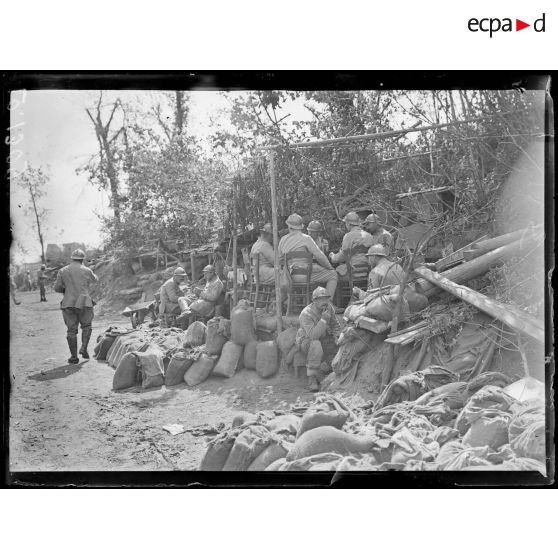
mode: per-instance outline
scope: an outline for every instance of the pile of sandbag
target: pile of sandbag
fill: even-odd
[[[327,394],[319,394],[311,405],[301,411],[293,407],[286,413],[267,411],[242,424],[234,424],[211,441],[200,466],[202,470],[328,471],[343,470],[531,470],[546,474],[545,453],[545,417],[544,400],[539,397],[522,400],[512,396],[513,385],[504,387],[486,382],[502,379],[494,371],[482,374],[470,382],[456,382],[450,374],[442,384],[446,370],[430,370],[431,374],[423,373],[422,383],[410,389],[406,383],[394,399],[385,398],[386,405],[365,404],[352,408],[340,398]]]

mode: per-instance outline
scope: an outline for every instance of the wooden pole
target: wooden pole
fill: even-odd
[[[443,272],[442,276],[458,284],[465,283],[476,277],[484,274],[492,267],[507,260],[511,257],[524,253],[528,249],[532,249],[539,237],[530,235],[527,239],[521,239],[491,251],[477,258],[459,265],[447,271]],[[417,290],[426,296],[429,297],[440,291],[440,287],[422,278],[416,281]]]
[[[193,249],[190,253],[191,273],[192,282],[195,282],[196,278],[195,259],[195,252]]]
[[[269,149],[269,161],[270,183],[271,192],[272,212],[273,237],[274,247],[274,268],[275,280],[276,302],[277,334],[282,331],[282,313],[281,302],[280,279],[279,258],[278,245],[279,241],[278,234],[277,209],[276,190],[275,163],[275,149]]]
[[[238,289],[237,272],[238,268],[237,263],[237,222],[236,224],[237,216],[237,210],[236,181],[233,181],[233,245],[232,249],[233,271],[233,306],[236,306],[238,299]]]
[[[472,305],[490,316],[499,320],[515,330],[525,334],[543,344],[545,340],[544,333],[544,324],[532,316],[521,310],[509,305],[501,303],[469,288],[455,283],[443,276],[426,268],[422,267],[414,270],[416,274],[446,291]]]

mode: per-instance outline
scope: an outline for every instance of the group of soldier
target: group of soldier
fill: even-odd
[[[295,257],[287,259],[287,255],[294,252],[299,255],[302,250],[311,255],[312,263],[310,280],[314,288],[311,303],[301,311],[295,344],[306,359],[309,390],[318,391],[321,377],[325,370],[323,340],[329,334],[337,344],[341,330],[332,301],[339,281],[346,281],[350,272],[366,269],[368,273],[368,290],[353,288],[354,297],[361,300],[372,289],[400,283],[404,271],[394,259],[394,243],[392,235],[380,223],[377,215],[371,213],[362,223],[356,212],[350,212],[343,219],[347,230],[339,251],[327,253],[330,245],[323,235],[323,228],[318,221],[311,221],[304,234],[304,220],[295,212],[285,221],[289,231],[279,241],[277,249],[283,267],[287,266],[295,283],[298,268],[307,264],[308,259],[301,261]],[[90,295],[90,285],[98,280],[92,270],[84,265],[85,253],[79,249],[71,254],[72,263],[59,270],[54,286],[55,291],[63,294],[61,305],[64,321],[67,327],[67,340],[70,352],[69,364],[79,363],[78,354],[87,359],[95,304]],[[180,266],[175,269],[172,276],[161,286],[159,298],[159,317],[168,325],[166,318],[172,317],[177,324],[185,328],[198,318],[212,318],[226,288],[217,274],[213,265],[207,265],[203,270],[203,280],[188,284],[186,271]],[[252,263],[257,265],[260,284],[275,284],[275,256],[271,224],[266,224],[259,230],[260,234],[250,253]],[[44,286],[45,269],[40,271],[41,300],[45,299]],[[79,351],[77,345],[78,325],[82,330],[81,345]]]
[[[304,233],[304,220],[296,213],[289,216],[286,222],[288,233],[280,239],[277,249],[282,267],[287,265],[287,253],[306,251],[312,255],[311,284],[317,285],[312,294],[312,302],[302,310],[299,320],[299,327],[295,342],[299,351],[306,357],[308,382],[310,391],[318,391],[321,377],[324,372],[324,358],[323,339],[330,334],[337,344],[341,329],[335,315],[336,310],[332,302],[339,281],[347,281],[348,274],[368,273],[368,286],[366,291],[354,286],[352,295],[358,299],[364,299],[368,291],[385,286],[399,284],[403,275],[403,268],[395,260],[393,235],[381,225],[378,215],[370,213],[362,223],[357,213],[351,211],[343,218],[347,231],[343,238],[340,251],[327,253],[330,245],[323,235],[323,227],[319,221],[311,221],[307,228],[308,235]],[[275,260],[271,224],[266,224],[260,231],[260,236],[250,253],[253,269],[257,264],[260,284],[275,284]],[[296,272],[307,263],[294,257],[288,260],[288,271],[296,283]]]

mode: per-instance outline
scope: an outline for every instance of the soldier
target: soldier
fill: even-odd
[[[325,288],[332,298],[336,289],[338,278],[331,264],[312,238],[308,235],[301,232],[304,226],[302,217],[295,213],[288,217],[286,221],[289,230],[288,234],[280,239],[278,249],[280,258],[284,258],[288,253],[305,249],[313,255],[315,262],[312,266],[311,283],[325,284]],[[293,259],[290,264],[294,266],[302,264]]]
[[[46,265],[42,264],[40,269],[37,274],[37,278],[40,291],[40,302],[47,301],[46,296],[45,287],[46,277],[47,279],[46,270]]]
[[[312,294],[312,303],[303,309],[299,318],[300,326],[297,332],[295,343],[301,353],[307,357],[307,368],[308,384],[310,391],[315,392],[319,391],[319,382],[320,368],[324,354],[322,340],[328,333],[332,335],[337,344],[341,330],[335,316],[334,309],[331,303],[331,295],[322,287],[317,287]]]
[[[250,257],[254,271],[256,266],[256,257],[259,253],[259,278],[260,284],[274,284],[275,279],[274,270],[274,253],[272,235],[272,225],[269,222],[260,229],[260,236],[253,246],[250,252]]]
[[[168,314],[178,316],[180,313],[180,307],[178,301],[178,299],[185,296],[180,288],[180,284],[188,277],[185,271],[182,267],[177,267],[173,273],[173,276],[166,281],[162,286],[160,290],[160,300],[159,311],[161,315]]]
[[[204,285],[196,286],[192,289],[192,293],[199,298],[189,304],[189,308],[192,313],[192,319],[189,321],[192,322],[195,316],[208,317],[213,317],[216,304],[224,289],[224,285],[215,272],[214,265],[208,265],[203,269],[204,281]]]
[[[71,355],[68,361],[71,365],[79,362],[77,346],[78,323],[81,327],[82,335],[82,343],[79,352],[85,360],[90,359],[87,350],[92,330],[92,323],[94,316],[93,308],[94,304],[89,291],[91,283],[99,281],[97,277],[92,270],[84,265],[85,254],[82,250],[78,249],[73,251],[71,255],[72,263],[64,267],[58,272],[54,287],[55,291],[64,294],[61,305],[64,321],[67,327],[67,340]]]
[[[379,216],[373,213],[367,216],[364,222],[363,227],[367,232],[371,234],[373,240],[373,244],[380,244],[385,247],[388,259],[393,257],[395,248],[394,241],[392,234],[383,228],[380,222]]]
[[[350,264],[354,267],[367,267],[367,261],[366,252],[373,243],[371,235],[367,232],[361,229],[359,216],[354,212],[349,212],[343,219],[348,232],[344,235],[342,243],[341,249],[337,254],[331,253],[330,258],[333,263],[340,263],[336,270],[339,275],[343,277],[347,275],[347,252],[350,251],[353,253]]]
[[[307,227],[307,231],[309,235],[315,242],[322,252],[327,255],[329,248],[329,243],[327,239],[323,238],[323,234],[324,230],[320,222],[316,220],[309,222]]]

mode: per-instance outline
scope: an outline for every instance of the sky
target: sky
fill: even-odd
[[[87,173],[78,173],[77,169],[85,165],[99,150],[93,126],[85,109],[95,107],[98,91],[56,90],[37,91],[13,91],[11,101],[11,166],[10,203],[13,236],[12,257],[15,263],[40,261],[40,246],[33,226],[34,220],[32,213],[25,214],[30,205],[29,196],[18,188],[13,178],[23,171],[26,165],[48,167],[50,178],[43,205],[48,212],[44,220],[45,250],[48,243],[81,242],[90,246],[99,246],[102,242],[102,229],[99,216],[110,214],[108,193],[99,190],[88,182]],[[226,115],[230,105],[226,98],[219,91],[190,91],[190,107],[188,132],[201,139],[212,133],[216,127],[231,126]],[[107,114],[113,101],[118,97],[124,102],[131,101],[149,106],[158,99],[159,92],[145,91],[120,91],[104,91],[103,106]],[[302,106],[290,106],[289,111],[296,117],[308,116]],[[117,116],[113,128],[118,129]],[[230,95],[244,95],[239,92]]]

